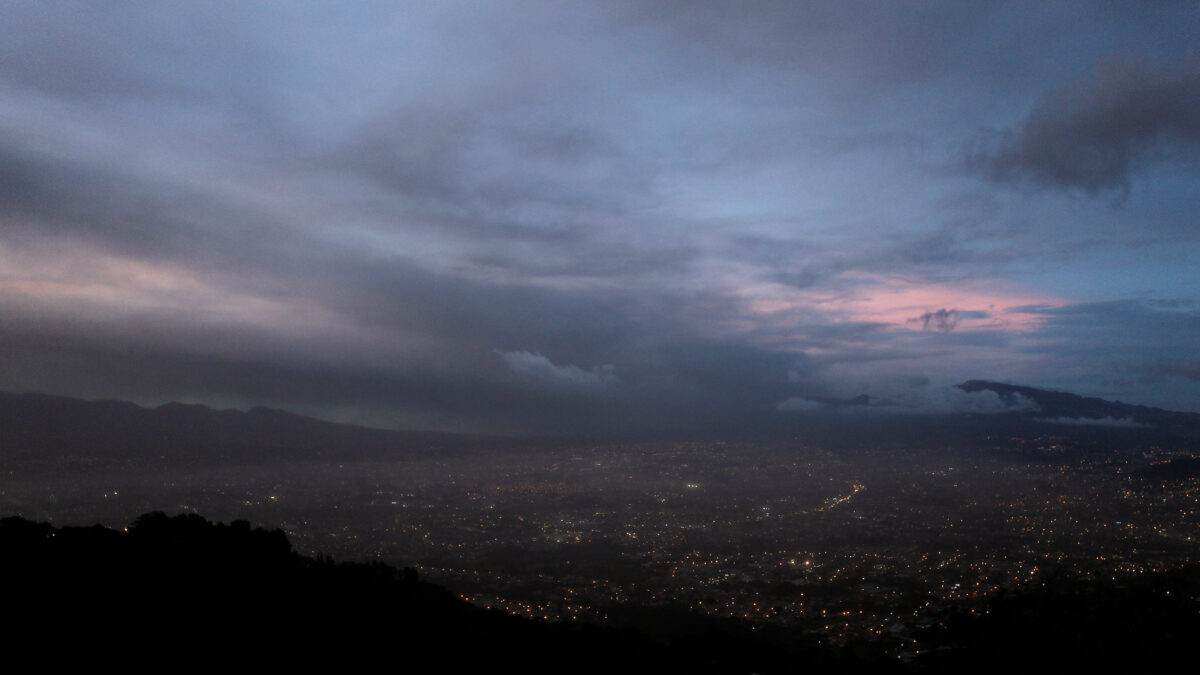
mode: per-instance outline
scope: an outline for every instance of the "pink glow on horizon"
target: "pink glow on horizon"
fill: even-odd
[[[810,316],[816,314],[826,321],[880,323],[892,330],[919,331],[926,329],[921,316],[943,310],[955,312],[953,329],[957,331],[992,330],[1023,332],[1035,329],[1044,319],[1043,315],[1016,309],[1027,306],[1060,306],[1069,302],[1062,298],[1004,287],[992,281],[978,280],[938,283],[893,276],[870,274],[844,274],[834,279],[833,289],[798,289],[776,284],[769,284],[743,289],[737,294],[744,299],[751,316],[762,317]],[[986,312],[986,317],[969,315]]]

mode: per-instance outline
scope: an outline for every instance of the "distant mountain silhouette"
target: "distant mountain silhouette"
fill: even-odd
[[[517,442],[513,439],[432,432],[382,430],[332,423],[259,406],[246,412],[234,410],[214,410],[204,406],[170,403],[150,409],[127,402],[86,400],[51,395],[0,393],[0,459],[18,460],[23,458],[84,455],[92,457],[156,459],[195,462],[220,461],[260,461],[301,458],[358,459],[452,453],[483,446],[496,451]]]
[[[992,391],[1009,404],[1018,404],[1023,400],[1031,402],[1037,406],[1037,410],[1021,413],[1026,417],[1050,420],[1106,421],[1114,424],[1124,422],[1136,425],[1145,425],[1162,429],[1179,428],[1200,432],[1200,414],[1172,411],[1154,407],[1128,404],[1075,394],[981,380],[970,380],[956,386],[966,392]]]
[[[55,472],[60,467],[123,466],[128,459],[141,464],[201,465],[260,463],[297,460],[346,461],[436,457],[553,447],[557,440],[548,438],[485,436],[434,432],[383,430],[329,422],[259,406],[248,411],[210,409],[206,406],[169,403],[152,409],[120,401],[91,401],[55,395],[0,393],[0,468],[29,468],[33,462]],[[982,380],[972,380],[957,386],[968,392],[990,390],[1011,403],[1030,401],[1032,409],[1008,414],[976,415],[878,415],[871,417],[845,417],[835,414],[812,414],[791,419],[781,415],[748,428],[760,435],[802,433],[813,442],[845,445],[876,442],[880,439],[967,444],[995,433],[1036,436],[1045,432],[1046,422],[1079,421],[1077,425],[1057,424],[1055,433],[1101,439],[1120,433],[1132,440],[1150,442],[1153,431],[1193,437],[1200,435],[1200,414],[1176,412]],[[871,400],[863,396],[852,399],[813,399],[832,412],[870,409]]]

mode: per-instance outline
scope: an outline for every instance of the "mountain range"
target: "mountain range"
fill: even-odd
[[[984,391],[994,392],[1006,403],[1022,409],[1018,414],[1032,419],[1060,422],[1076,421],[1080,423],[1099,422],[1168,429],[1200,430],[1200,414],[1172,411],[1154,407],[1135,405],[1065,392],[1055,391],[982,380],[970,380],[955,386],[969,393]]]
[[[0,393],[0,459],[13,460],[52,456],[78,456],[219,462],[232,461],[270,461],[280,459],[360,459],[447,455],[479,448],[502,449],[516,443],[516,439],[436,432],[376,429],[329,422],[265,407],[256,407],[247,411],[210,409],[206,406],[172,403],[150,408],[127,402],[107,400],[93,401],[52,395]]]
[[[493,453],[537,445],[547,439],[377,429],[334,423],[259,406],[246,411],[212,409],[204,406],[172,403],[150,408],[127,402],[106,400],[94,401],[52,395],[0,393],[0,461],[16,461],[85,456],[113,461],[127,459],[197,462],[264,462],[285,459],[357,460],[447,456],[482,451]],[[1011,407],[1011,412],[991,415],[895,416],[882,415],[871,423],[832,415],[809,415],[824,427],[809,425],[807,430],[832,434],[878,434],[882,428],[922,434],[945,430],[957,433],[996,433],[1001,427],[1013,433],[1043,433],[1048,422],[1063,430],[1072,425],[1114,433],[1117,427],[1144,432],[1200,434],[1200,414],[1180,412],[1055,391],[982,380],[970,380],[956,386],[966,392],[992,391]],[[866,410],[866,397],[860,397],[855,407]]]

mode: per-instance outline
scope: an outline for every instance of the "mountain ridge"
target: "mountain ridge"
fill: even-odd
[[[172,402],[149,408],[129,402],[109,400],[92,401],[56,395],[0,392],[0,453],[2,460],[75,455],[131,458],[186,459],[190,461],[262,461],[278,459],[357,459],[444,454],[480,447],[505,448],[518,439],[429,431],[387,430],[332,422],[260,406],[245,411],[229,409],[217,410],[203,405]]]
[[[1015,406],[1023,399],[1037,406],[1037,411],[1021,411],[1017,414],[1036,420],[1053,421],[1084,420],[1096,421],[1107,420],[1118,422],[1126,420],[1133,424],[1151,426],[1159,429],[1180,427],[1191,430],[1200,430],[1200,413],[1180,412],[1149,406],[1130,404],[1066,392],[1049,390],[984,380],[973,379],[954,386],[968,393],[991,391],[1007,403]]]
[[[0,464],[75,461],[119,462],[131,459],[201,464],[214,462],[253,463],[283,460],[370,460],[462,455],[477,452],[499,452],[539,446],[549,437],[488,436],[429,431],[379,429],[331,422],[258,405],[246,411],[172,402],[153,407],[109,399],[92,401],[56,395],[0,393]],[[836,415],[810,414],[791,428],[783,416],[776,420],[777,427],[763,425],[770,433],[802,433],[834,439],[884,433],[975,435],[994,433],[1042,433],[1051,422],[1062,431],[1108,435],[1125,426],[1127,433],[1152,431],[1193,436],[1200,433],[1200,415],[985,380],[969,380],[956,386],[967,393],[989,391],[1011,405],[1012,411],[983,414],[958,413],[897,417],[877,415],[868,422],[856,417],[852,424]],[[844,402],[846,406],[867,410],[870,401],[864,396]]]

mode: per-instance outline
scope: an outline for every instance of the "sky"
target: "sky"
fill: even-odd
[[[175,400],[224,407],[272,406],[327,419],[388,427],[512,433],[592,432],[740,425],[812,412],[863,394],[880,414],[994,409],[997,400],[951,388],[966,379],[987,379],[1200,412],[1200,49],[1200,6],[1193,2],[868,2],[478,1],[313,3],[289,2],[7,2],[0,4],[0,389],[157,403]]]

